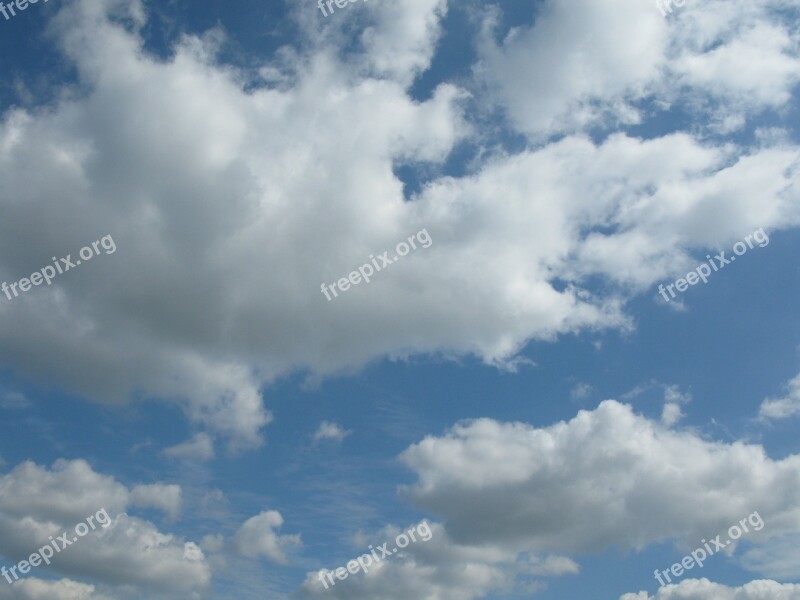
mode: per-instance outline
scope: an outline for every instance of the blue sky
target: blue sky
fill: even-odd
[[[800,76],[797,0],[687,2],[665,18],[655,3],[638,0],[462,2],[435,0],[357,1],[324,17],[314,3],[102,0],[48,0],[0,21],[0,278],[11,285],[109,235],[116,243],[45,284],[0,300],[0,566],[17,566],[54,536],[105,508],[112,522],[10,583],[0,577],[0,599],[194,598],[502,600],[580,598],[624,600],[800,600],[800,445],[799,190],[798,83]],[[661,589],[654,575],[757,511],[765,526]],[[341,567],[425,519],[433,533],[365,573],[353,572],[326,590],[317,573]],[[768,239],[667,304],[657,291],[758,230]],[[331,286],[386,250],[395,263],[327,301],[319,284]],[[424,230],[432,242],[398,258],[397,244]]]

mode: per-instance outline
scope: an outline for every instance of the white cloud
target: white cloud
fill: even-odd
[[[159,484],[150,484],[148,485],[138,485],[133,488],[130,493],[130,502],[132,506],[156,508],[162,511],[173,519],[177,518],[180,514],[182,501],[182,491],[180,486],[173,484],[169,485]]]
[[[482,47],[483,67],[488,81],[497,86],[500,103],[506,107],[515,126],[534,135],[546,135],[563,131],[573,131],[609,116],[636,123],[640,118],[627,101],[638,98],[659,75],[658,70],[668,43],[668,25],[651,3],[634,0],[579,0],[568,2],[549,1],[540,4],[534,26],[514,28],[499,45],[490,40],[496,34],[494,23],[489,19]]]
[[[180,444],[165,449],[162,453],[166,456],[189,460],[205,461],[214,458],[215,454],[213,442],[212,438],[208,434],[200,432],[196,434],[189,440]]]
[[[317,442],[323,440],[331,440],[337,442],[343,441],[346,437],[352,433],[351,431],[345,430],[335,422],[323,421],[319,426],[313,437],[314,441]]]
[[[737,588],[715,583],[704,578],[685,580],[676,585],[669,585],[662,588],[653,596],[649,596],[647,592],[634,593],[622,595],[620,600],[800,600],[800,585],[794,584],[781,584],[777,582],[768,580],[755,580]]]
[[[409,85],[414,77],[429,66],[440,32],[440,21],[446,12],[447,0],[401,0],[397,2],[383,3],[368,3],[375,21],[368,25],[360,35],[364,48],[363,59],[370,70],[379,75],[386,76]]]
[[[776,420],[789,418],[794,416],[800,414],[800,373],[787,384],[787,394],[781,398],[769,398],[764,400],[761,405],[759,411],[759,416],[762,420],[767,419],[772,419]]]
[[[431,524],[432,536],[430,540],[411,544],[399,554],[395,554],[371,567],[366,574],[349,575],[345,581],[336,580],[336,585],[325,588],[317,571],[308,573],[304,582],[293,596],[301,600],[329,598],[345,600],[370,600],[378,597],[387,600],[407,600],[411,598],[435,598],[441,600],[469,600],[482,597],[491,590],[508,585],[514,579],[509,573],[517,554],[491,546],[475,547],[461,546],[452,542],[440,524]],[[374,536],[376,540],[391,541],[403,530],[393,527],[387,527]],[[369,548],[353,554],[353,559],[362,554],[369,554]],[[332,565],[325,570],[334,569],[342,565]]]
[[[697,117],[707,116],[711,128],[723,132],[739,129],[763,110],[785,108],[799,79],[800,54],[790,13],[797,8],[796,0],[773,0],[755,3],[744,0],[710,0],[674,9],[670,18],[664,18],[655,3],[635,0],[575,0],[569,3],[552,0],[540,4],[533,26],[513,28],[499,44],[492,39],[497,35],[496,16],[487,18],[482,49],[483,77],[497,88],[497,101],[506,109],[516,128],[538,137],[589,127],[641,122],[652,109],[646,107],[646,102],[689,109]]]
[[[664,399],[666,404],[689,404],[692,400],[692,395],[687,392],[682,392],[677,385],[669,385],[664,387]]]
[[[580,569],[578,564],[573,560],[567,557],[559,556],[548,556],[543,559],[532,559],[529,570],[533,575],[546,576],[559,576],[567,574],[578,574]]]
[[[40,570],[51,570],[73,577],[90,577],[105,592],[106,588],[116,590],[113,594],[127,597],[129,587],[175,598],[190,597],[207,586],[210,580],[210,571],[201,554],[186,552],[197,546],[172,535],[161,533],[153,524],[122,512],[132,506],[155,507],[175,517],[180,507],[180,488],[174,485],[156,484],[135,486],[132,490],[110,477],[96,473],[85,461],[61,459],[50,470],[27,461],[0,477],[0,553],[16,562],[49,543],[49,537],[72,532],[77,524],[94,517],[95,528],[55,555],[50,566],[38,566]],[[55,585],[54,592],[63,593],[63,597],[96,598],[92,586],[63,581],[56,584],[37,582],[13,588],[20,598],[37,598]],[[103,509],[110,518],[110,523],[101,518]]]
[[[271,510],[262,513],[249,519],[241,526],[232,539],[232,546],[235,552],[242,556],[254,558],[263,556],[279,564],[288,564],[288,559],[285,553],[287,549],[301,545],[300,535],[279,535],[274,531],[280,528],[284,521],[279,512]]]
[[[610,399],[592,411],[581,411],[573,420],[538,429],[524,423],[500,423],[486,418],[459,424],[442,437],[429,437],[403,452],[402,459],[417,475],[418,481],[405,491],[411,500],[444,519],[449,534],[460,543],[491,543],[534,552],[592,552],[614,546],[624,549],[639,549],[657,541],[674,540],[682,547],[724,530],[755,510],[759,512],[767,524],[763,531],[748,533],[748,542],[755,543],[783,533],[800,532],[800,510],[794,500],[800,492],[800,455],[772,461],[761,446],[708,441],[690,431],[675,431],[636,414],[628,407]]]
[[[368,567],[367,573],[359,572],[326,588],[320,580],[319,571],[309,572],[302,586],[292,596],[304,600],[330,597],[345,600],[366,600],[383,597],[388,600],[406,600],[410,598],[435,598],[441,600],[470,600],[483,597],[493,591],[527,590],[540,588],[548,578],[576,574],[580,569],[573,560],[562,556],[533,556],[511,550],[500,545],[482,544],[474,546],[458,544],[451,539],[440,523],[429,523],[431,535],[427,542],[419,537],[406,548]],[[396,537],[405,530],[389,525],[373,536],[372,542],[377,549],[383,541],[388,542],[387,550],[391,551]],[[365,541],[363,550],[353,552],[353,559],[370,552]],[[325,571],[334,570],[341,565],[330,565]]]
[[[684,393],[675,385],[665,386],[664,393],[664,397],[665,403],[662,412],[662,423],[667,427],[671,427],[684,418],[684,414],[680,404],[688,404],[692,399],[691,393]]]
[[[750,548],[743,553],[738,561],[741,566],[748,570],[765,576],[783,580],[800,579],[800,534],[789,534],[777,537],[760,546]]]
[[[667,403],[663,406],[661,421],[667,427],[671,427],[685,417],[679,404],[675,403]]]
[[[7,600],[50,600],[54,598],[61,600],[111,600],[111,598],[103,594],[95,593],[95,586],[81,583],[67,579],[63,579],[52,581],[47,581],[33,577],[18,581],[10,586],[0,586],[0,599]]]

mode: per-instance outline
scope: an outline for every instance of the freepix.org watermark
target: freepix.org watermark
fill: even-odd
[[[405,256],[413,249],[417,249],[416,241],[420,243],[422,248],[429,248],[432,244],[432,239],[425,228],[408,238],[408,243],[400,242],[395,248],[396,255],[390,258],[389,251],[384,252],[376,258],[370,254],[371,263],[366,263],[356,271],[352,271],[347,278],[342,278],[329,285],[322,283],[321,290],[329,302],[333,299],[329,293],[338,298],[337,284],[341,292],[347,291],[351,285],[357,285],[363,281],[369,283],[372,276],[379,271]]]
[[[49,265],[34,273],[28,278],[24,278],[10,284],[3,282],[0,288],[9,301],[18,296],[17,286],[21,292],[28,292],[32,286],[37,286],[45,282],[50,286],[54,277],[72,269],[100,254],[99,246],[103,248],[106,254],[113,254],[116,250],[116,245],[111,235],[107,235],[92,243],[91,247],[86,245],[79,252],[80,259],[73,262],[71,253],[64,258],[51,257],[55,265]]]
[[[331,585],[335,585],[334,576],[343,582],[351,574],[355,574],[362,570],[366,574],[371,566],[378,564],[385,558],[389,557],[406,547],[412,542],[418,541],[415,534],[419,534],[421,541],[429,541],[432,537],[432,531],[428,522],[424,521],[397,536],[392,549],[388,550],[389,542],[385,543],[376,550],[371,544],[369,547],[372,553],[362,555],[358,559],[349,561],[345,567],[340,567],[332,571],[321,570],[318,575],[326,590],[329,588],[328,579]],[[379,557],[377,552],[382,553]]]
[[[672,5],[674,4],[675,6],[682,7],[685,5],[685,0],[656,0],[656,4],[661,11],[663,16],[667,17],[667,14],[672,14]]]
[[[695,270],[688,273],[685,278],[679,278],[673,283],[666,286],[660,284],[658,288],[659,292],[667,302],[671,301],[666,292],[668,291],[672,298],[676,298],[675,289],[679,292],[684,292],[691,285],[696,285],[701,279],[705,285],[712,272],[716,272],[735,261],[737,256],[741,256],[754,247],[753,241],[758,242],[759,247],[764,247],[768,245],[770,240],[764,229],[760,228],[752,234],[745,237],[745,241],[740,241],[733,245],[734,256],[726,259],[724,250],[713,258],[707,254],[708,264],[704,263],[700,264]]]
[[[25,11],[30,4],[36,4],[40,0],[17,0],[14,2],[9,2],[7,6],[2,2],[0,2],[0,14],[1,12],[7,21],[11,18],[8,13],[10,11],[12,16],[16,16],[15,6],[18,11]],[[45,4],[49,0],[44,0]]]
[[[329,11],[332,13],[334,12],[333,6],[334,2],[338,8],[343,8],[349,4],[352,4],[360,0],[357,0],[338,0],[318,0],[318,6],[322,12],[323,16],[327,17],[328,15],[323,5],[327,5]],[[365,3],[368,0],[364,0]]]
[[[676,579],[682,576],[685,570],[690,570],[696,565],[701,569],[706,559],[714,555],[716,551],[721,550],[740,538],[745,533],[749,533],[748,522],[752,526],[754,531],[760,531],[766,525],[757,511],[730,527],[728,531],[729,539],[724,542],[720,541],[721,533],[709,542],[704,539],[700,540],[704,547],[695,549],[691,554],[684,557],[680,563],[675,563],[668,569],[663,571],[655,570],[655,577],[659,582],[661,588],[665,585],[662,575],[668,583],[672,583],[670,572]]]
[[[9,584],[13,583],[10,575],[14,576],[14,581],[18,580],[17,569],[23,575],[28,573],[32,567],[39,566],[43,561],[46,565],[50,565],[50,559],[57,553],[76,542],[80,538],[86,536],[90,530],[96,530],[95,518],[102,528],[106,528],[111,524],[111,520],[105,509],[101,508],[97,513],[86,518],[86,523],[82,522],[77,524],[74,529],[75,536],[70,539],[67,531],[55,538],[49,536],[50,544],[44,546],[30,556],[27,560],[23,560],[8,569],[4,566],[0,567],[0,574],[7,580]]]

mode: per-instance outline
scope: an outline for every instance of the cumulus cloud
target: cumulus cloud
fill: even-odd
[[[327,421],[323,421],[319,426],[313,437],[314,441],[318,442],[322,440],[329,440],[337,442],[341,442],[352,432],[344,429],[336,423]]]
[[[793,0],[772,0],[755,3],[744,0],[709,0],[673,8],[670,18],[664,18],[657,4],[632,0],[573,0],[567,3],[550,0],[539,4],[533,26],[512,28],[499,43],[495,38],[505,33],[498,29],[499,20],[495,14],[486,18],[481,49],[481,74],[496,89],[497,103],[505,109],[515,126],[536,138],[596,126],[611,128],[618,125],[640,123],[658,108],[683,107],[708,120],[715,131],[727,132],[742,128],[750,118],[766,110],[786,107],[799,80],[800,52],[792,25],[798,4]],[[560,68],[551,68],[555,56]]]
[[[557,131],[576,130],[610,115],[625,122],[637,122],[640,117],[628,101],[638,99],[647,89],[647,83],[655,80],[668,43],[668,25],[651,3],[634,0],[576,0],[569,2],[548,1],[540,4],[534,26],[511,29],[499,45],[495,42],[497,17],[493,14],[485,25],[486,31],[482,46],[482,67],[489,83],[497,86],[500,103],[506,108],[516,127],[534,135],[548,135]],[[553,68],[553,57],[558,57],[559,68]],[[618,43],[621,38],[626,40],[625,44]]]
[[[443,600],[469,600],[482,597],[490,591],[506,585],[513,581],[512,571],[519,571],[520,567],[515,567],[516,553],[488,545],[480,547],[461,546],[453,542],[440,524],[430,524],[432,533],[430,540],[417,542],[368,569],[366,574],[360,572],[342,581],[336,579],[336,585],[325,588],[317,571],[308,573],[304,582],[292,597],[302,600],[333,598],[345,600],[367,600],[377,598],[389,600],[406,600],[410,598],[435,598]],[[387,527],[375,535],[375,540],[392,541],[404,530],[394,527]],[[360,554],[370,553],[367,547],[353,554],[353,559]],[[331,565],[330,570],[342,565]]]
[[[666,427],[671,427],[684,418],[684,414],[680,405],[690,403],[692,399],[691,394],[681,392],[678,386],[672,385],[664,388],[664,397],[665,403],[662,412],[662,422]]]
[[[752,581],[740,587],[732,587],[712,582],[704,578],[685,580],[676,585],[669,585],[662,588],[653,596],[649,596],[647,592],[634,593],[622,595],[619,600],[800,600],[800,585],[794,584],[781,584],[777,582],[768,580],[760,580]]]
[[[275,530],[283,525],[284,519],[278,511],[270,510],[248,519],[239,529],[231,540],[233,550],[239,555],[252,558],[265,557],[279,564],[288,564],[288,559],[285,552],[289,548],[302,545],[300,535],[278,535]]]
[[[768,526],[747,536],[750,543],[786,532],[800,532],[800,511],[794,499],[800,491],[800,456],[793,455],[777,461],[768,458],[762,446],[708,441],[690,431],[676,431],[634,413],[630,407],[609,399],[592,411],[581,411],[573,420],[538,429],[524,423],[502,423],[486,418],[459,424],[442,437],[430,437],[404,451],[402,459],[416,474],[419,480],[404,491],[414,502],[444,518],[449,535],[462,543],[501,543],[538,552],[592,552],[615,546],[628,551],[671,538],[683,547],[724,530],[750,512],[759,511]]]
[[[800,414],[800,374],[787,383],[787,393],[783,397],[777,398],[768,398],[763,401],[759,410],[759,418],[763,420],[771,419],[775,420],[786,419]]]
[[[181,491],[178,486],[161,484],[138,485],[130,489],[110,477],[96,472],[84,460],[62,460],[49,469],[30,462],[22,463],[0,478],[0,553],[16,562],[26,558],[49,543],[50,536],[55,537],[64,532],[71,533],[78,523],[88,523],[88,517],[95,516],[95,528],[53,556],[50,567],[40,566],[66,575],[91,578],[104,588],[124,590],[128,586],[176,598],[191,597],[210,582],[210,571],[198,547],[175,536],[160,532],[154,524],[126,514],[125,510],[133,506],[158,508],[173,517],[179,512]],[[55,583],[34,582],[14,586],[14,598],[36,598],[49,591],[71,598],[98,598],[93,587],[63,580]],[[111,519],[101,518],[103,509]]]

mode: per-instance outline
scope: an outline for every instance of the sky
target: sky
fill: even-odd
[[[5,0],[0,7],[0,600],[266,599],[271,600],[800,600],[800,319],[796,302],[800,288],[800,0],[502,0],[358,0],[354,2],[153,0]]]

